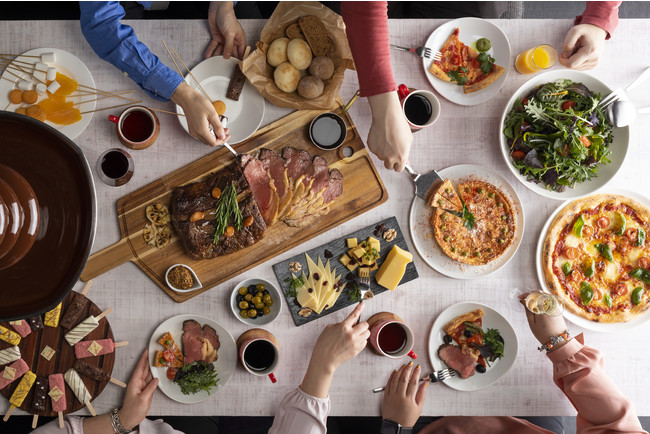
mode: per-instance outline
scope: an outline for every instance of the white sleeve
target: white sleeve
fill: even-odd
[[[285,396],[276,409],[273,425],[269,431],[269,434],[282,434],[291,433],[312,434],[327,434],[326,422],[330,409],[330,402],[329,397],[325,399],[313,397],[298,388]]]

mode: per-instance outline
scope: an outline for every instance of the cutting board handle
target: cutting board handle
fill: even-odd
[[[81,277],[81,281],[87,281],[96,277],[124,263],[135,259],[134,255],[127,238],[122,238],[119,242],[108,247],[90,256],[82,272]]]

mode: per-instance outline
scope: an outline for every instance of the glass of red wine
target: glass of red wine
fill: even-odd
[[[134,163],[132,158],[128,152],[118,148],[113,148],[105,151],[101,154],[97,161],[96,171],[100,180],[111,187],[118,187],[127,183],[132,177],[134,173]]]

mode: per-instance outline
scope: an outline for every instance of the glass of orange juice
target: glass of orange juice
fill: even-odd
[[[523,52],[518,55],[515,62],[515,66],[518,71],[523,74],[532,74],[551,67],[554,65],[557,59],[557,52],[553,47],[547,44],[542,44]]]

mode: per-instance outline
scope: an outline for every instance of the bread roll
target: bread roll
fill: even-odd
[[[288,61],[287,54],[287,46],[289,42],[289,38],[278,38],[271,43],[267,52],[267,62],[272,66],[276,67],[282,63]]]
[[[299,39],[294,39],[289,42],[287,48],[287,56],[290,62],[296,69],[301,70],[306,70],[310,66],[312,59],[312,52],[307,42],[303,40]]]
[[[298,92],[302,97],[310,99],[318,97],[322,94],[324,88],[324,84],[322,80],[316,77],[310,76],[304,76],[300,81],[298,85]]]
[[[282,91],[288,93],[294,92],[297,88],[300,79],[300,75],[299,71],[295,68],[288,62],[284,62],[277,67],[274,72],[274,80],[278,88]]]
[[[313,76],[318,78],[322,80],[327,80],[331,78],[333,74],[334,70],[334,66],[333,62],[329,57],[325,56],[318,56],[313,59],[311,64],[309,68],[309,73]]]

